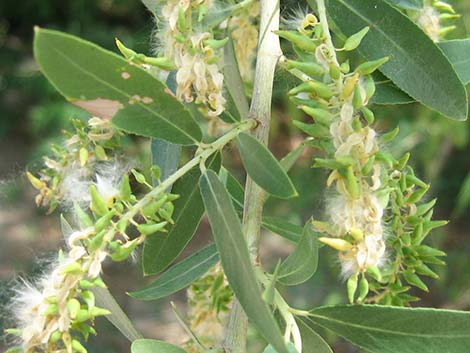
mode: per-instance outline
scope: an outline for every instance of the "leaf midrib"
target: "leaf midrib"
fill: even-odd
[[[470,337],[470,334],[466,335],[445,335],[439,334],[409,333],[380,328],[368,326],[365,326],[337,319],[332,318],[327,316],[320,315],[310,312],[309,316],[321,319],[339,324],[345,326],[347,326],[363,330],[389,334],[399,336],[405,336],[427,338],[442,338],[449,339],[462,338],[466,338]],[[307,317],[306,319],[325,328],[330,329],[326,326]]]
[[[394,41],[383,31],[380,28],[375,22],[370,21],[359,12],[353,7],[348,4],[343,0],[337,0],[359,17],[365,22],[375,29],[380,33],[387,39],[403,54],[404,53],[407,58],[406,51],[402,48]],[[418,72],[423,73],[432,86],[435,87],[434,80],[428,75],[426,71],[423,72],[422,67],[426,67],[425,63],[421,61],[419,55],[417,58],[419,60],[414,60],[416,59],[415,55],[410,58],[410,62],[414,62]],[[450,95],[450,101],[452,102],[452,106],[458,111],[460,111],[452,98],[454,97]],[[407,94],[411,95],[407,90],[403,89]],[[394,81],[391,79],[392,83]]]
[[[129,99],[131,99],[132,96],[105,81],[91,71],[87,70],[80,65],[71,58],[57,48],[52,47],[53,52],[54,51],[66,60],[72,65],[76,67],[82,73],[89,76],[109,88]],[[195,139],[185,131],[178,126],[171,122],[171,120],[167,119],[162,115],[158,114],[155,110],[150,109],[147,105],[144,104],[139,101],[138,100],[135,104],[147,111],[152,115],[156,116],[163,120],[168,124],[180,132],[194,142],[198,141]],[[126,105],[128,103],[123,103]]]
[[[146,295],[145,293],[149,291],[154,291],[169,285],[188,274],[189,273],[195,269],[205,264],[211,260],[215,257],[218,256],[218,252],[216,252],[210,256],[203,261],[195,264],[195,265],[189,268],[172,279],[162,283],[157,283],[156,286],[151,287],[151,286],[148,287],[144,289],[138,291],[133,293],[140,297]],[[155,280],[159,282],[159,279]],[[161,275],[164,276],[165,274]]]

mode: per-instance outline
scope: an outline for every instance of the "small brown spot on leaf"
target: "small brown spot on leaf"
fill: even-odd
[[[150,97],[146,96],[142,98],[142,102],[145,104],[149,104],[153,102],[153,99]]]
[[[107,120],[111,120],[118,111],[124,107],[122,103],[116,100],[105,99],[101,98],[97,98],[93,100],[79,100],[71,101],[71,103],[87,111],[93,115]]]
[[[132,76],[127,72],[125,71],[121,73],[121,77],[126,80],[130,78]]]

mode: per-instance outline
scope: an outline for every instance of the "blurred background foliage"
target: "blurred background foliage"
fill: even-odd
[[[118,36],[128,47],[147,54],[151,52],[150,45],[154,23],[150,14],[138,0],[78,0],[74,1],[44,0],[15,1],[5,0],[0,2],[0,315],[0,329],[8,322],[8,299],[12,295],[17,277],[35,278],[47,264],[47,253],[53,254],[61,243],[58,214],[46,217],[43,210],[37,210],[33,203],[34,193],[25,180],[24,170],[37,168],[52,142],[60,141],[62,130],[70,127],[70,117],[86,119],[87,114],[67,103],[54,89],[39,72],[32,55],[33,26],[37,25],[62,30],[79,36],[115,51],[114,38]],[[467,269],[470,250],[467,228],[470,224],[470,122],[453,122],[417,104],[400,106],[374,106],[378,120],[379,131],[400,125],[400,133],[393,146],[387,146],[398,156],[409,150],[417,173],[432,184],[432,197],[439,197],[436,209],[436,219],[450,219],[451,223],[431,236],[429,241],[447,251],[447,267],[438,268],[441,279],[429,282],[430,293],[415,292],[424,299],[417,305],[470,310],[470,273]],[[105,277],[117,299],[145,336],[166,339],[180,344],[184,333],[171,311],[168,298],[154,303],[142,303],[128,297],[125,292],[140,287],[144,281],[138,264],[105,267]],[[310,168],[312,151],[308,150],[292,170],[293,179],[300,192],[300,198],[288,201],[269,200],[265,214],[281,216],[299,225],[306,221],[310,216],[321,217],[324,200],[324,174]],[[322,248],[319,272],[308,282],[301,286],[288,289],[291,304],[305,309],[315,305],[346,302],[344,286],[340,278],[334,251]],[[285,84],[290,80],[280,71],[275,96],[271,147],[277,157],[281,157],[302,141],[302,135],[289,123],[293,119],[302,119],[302,115],[285,99]],[[98,321],[100,336],[91,340],[89,352],[129,352],[128,343],[105,319]],[[277,257],[286,255],[292,248],[276,235],[264,233],[262,258],[268,267],[275,265]],[[470,32],[470,1],[456,0],[451,2],[461,17],[458,28],[447,39],[468,37]],[[183,256],[211,241],[207,222],[203,222],[199,232]],[[335,344],[335,352],[357,352],[346,343],[329,337]],[[234,172],[239,165],[237,154],[231,149],[227,153]],[[282,2],[286,10],[306,6],[303,1]],[[184,309],[185,295],[184,291],[170,298]],[[253,338],[254,350],[260,350],[263,345]]]

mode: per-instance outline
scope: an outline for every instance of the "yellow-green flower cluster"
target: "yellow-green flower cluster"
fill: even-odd
[[[246,82],[251,82],[253,78],[253,63],[256,51],[258,39],[258,29],[256,21],[257,21],[259,14],[259,2],[254,2],[242,9],[232,17],[229,19],[229,28],[231,31],[232,38],[234,39],[234,47],[237,61],[242,79]]]
[[[328,219],[324,221],[314,220],[313,227],[323,235],[319,240],[337,250],[343,275],[347,280],[349,301],[363,302],[370,291],[377,293],[372,300],[380,302],[389,301],[397,305],[406,304],[410,299],[405,293],[409,288],[406,283],[423,288],[417,274],[431,275],[423,268],[426,257],[418,252],[428,249],[420,243],[431,229],[446,222],[429,220],[432,214],[431,206],[416,213],[421,206],[416,205],[430,187],[414,176],[412,168],[406,166],[408,154],[398,161],[380,147],[395,137],[399,129],[379,136],[371,125],[374,121],[374,114],[366,106],[376,90],[371,74],[389,59],[385,58],[363,63],[351,71],[348,61],[338,62],[336,52],[355,50],[369,30],[365,28],[347,39],[342,48],[334,48],[326,24],[318,22],[314,15],[309,14],[301,21],[297,31],[278,31],[279,36],[290,41],[297,55],[297,60],[282,59],[281,64],[302,82],[290,91],[291,100],[313,120],[313,124],[294,120],[296,126],[315,139],[310,143],[325,152],[324,158],[315,158],[314,166],[329,170],[327,186],[334,189],[329,195],[326,208]],[[443,254],[435,250],[434,256]]]
[[[110,126],[110,122],[94,117],[89,120],[87,124],[79,120],[72,120],[76,133],[65,132],[66,140],[62,146],[52,145],[53,156],[44,158],[45,167],[39,173],[38,177],[27,171],[27,176],[31,183],[39,192],[36,198],[36,205],[49,206],[50,213],[61,203],[72,203],[80,200],[87,192],[89,185],[86,181],[94,178],[97,171],[97,165],[108,162],[115,154],[119,153],[120,141],[120,134]],[[84,190],[79,186],[85,186]]]
[[[446,2],[435,0],[426,0],[422,9],[415,14],[415,21],[431,39],[435,42],[442,40],[445,36],[457,27],[454,25],[443,25],[447,21],[452,20],[460,17],[454,10],[452,6]]]
[[[223,81],[224,77],[219,68],[218,63],[222,56],[222,49],[227,39],[216,39],[211,28],[205,26],[203,20],[208,10],[214,5],[212,0],[171,0],[166,2],[161,11],[161,18],[164,24],[158,33],[164,56],[174,62],[177,71],[176,76],[176,98],[189,103],[194,101],[204,107],[204,113],[210,118],[215,118],[223,112],[226,100],[223,96]]]
[[[19,336],[21,344],[17,351],[27,353],[51,352],[70,353],[87,353],[80,340],[87,340],[90,333],[95,334],[93,324],[95,317],[108,314],[107,310],[96,307],[94,295],[90,289],[96,286],[105,286],[100,277],[103,262],[108,258],[114,261],[125,261],[136,247],[144,241],[146,236],[163,231],[168,224],[172,224],[173,202],[178,196],[161,191],[139,200],[133,193],[128,175],[98,174],[95,182],[88,183],[89,190],[85,199],[90,200],[85,211],[78,203],[74,203],[74,218],[78,222],[77,230],[66,236],[67,250],[60,253],[57,261],[36,285],[26,285],[18,291],[18,297],[13,306],[18,327],[8,331]],[[153,190],[146,177],[132,168],[131,174],[136,183]],[[159,180],[158,168],[152,168],[154,179]],[[81,153],[76,154],[71,153],[66,156],[81,158]],[[139,234],[132,239],[128,234]],[[68,161],[72,166],[75,161]],[[33,179],[35,183],[42,180]]]

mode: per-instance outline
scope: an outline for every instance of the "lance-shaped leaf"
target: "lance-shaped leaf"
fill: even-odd
[[[272,232],[281,236],[294,243],[298,243],[301,238],[303,230],[301,226],[296,225],[286,221],[284,219],[273,217],[264,216],[262,220],[262,227]]]
[[[160,169],[160,180],[163,181],[176,171],[179,162],[181,151],[181,146],[176,144],[171,143],[163,140],[154,138],[151,141],[152,165],[157,165]]]
[[[209,170],[200,178],[200,190],[209,219],[224,271],[231,286],[237,298],[251,322],[270,344],[280,353],[288,353],[280,331],[267,305],[262,299],[261,291],[252,266],[248,249],[243,234],[240,221],[229,196],[226,190],[214,171]]]
[[[455,69],[460,78],[465,85],[470,83],[470,39],[460,39],[458,40],[453,40],[445,41],[437,43],[437,44],[443,51]]]
[[[166,342],[150,339],[140,339],[133,342],[131,346],[131,353],[187,353],[184,349]]]
[[[225,186],[231,198],[235,208],[237,211],[242,212],[244,204],[244,188],[236,178],[226,169],[222,167],[219,173],[219,177]]]
[[[58,91],[72,103],[103,119],[110,120],[118,128],[128,132],[144,136],[160,138],[173,143],[187,145],[194,144],[202,139],[202,133],[198,125],[189,112],[171,93],[163,83],[143,69],[119,56],[92,43],[70,35],[56,31],[35,28],[34,54],[41,70]]]
[[[381,72],[395,83],[399,88],[418,101],[430,108],[450,118],[458,120],[466,120],[468,107],[465,87],[447,58],[439,48],[432,41],[412,20],[395,8],[382,0],[329,0],[327,10],[337,27],[347,36],[354,34],[366,26],[370,26],[370,30],[363,40],[358,50],[368,61],[388,56],[390,60],[380,68]]]
[[[316,332],[310,327],[306,324],[300,319],[297,321],[301,335],[302,339],[302,353],[333,353],[330,347],[324,339]]]
[[[107,288],[95,287],[91,289],[95,296],[96,300],[96,305],[109,311],[110,311],[110,314],[105,316],[130,342],[143,337],[141,333],[137,331],[132,322],[117,302],[111,293]]]
[[[305,321],[309,326],[319,325],[332,331],[371,353],[435,353],[439,352],[452,353],[458,353],[467,352],[470,345],[470,312],[432,309],[428,308],[404,308],[374,305],[340,305],[315,308],[310,312],[311,316]]]
[[[286,285],[298,285],[308,280],[316,272],[318,263],[318,247],[316,234],[312,229],[310,221],[308,221],[304,227],[302,235],[295,250],[287,258],[281,265],[278,278],[279,282]]]
[[[215,245],[211,245],[195,253],[173,266],[165,272],[156,280],[154,282],[143,288],[129,293],[131,297],[141,300],[154,300],[165,297],[178,291],[186,287],[206,273],[206,272],[219,261],[217,249]]]
[[[225,84],[231,100],[235,106],[237,111],[237,120],[247,119],[249,113],[249,106],[244,91],[244,85],[240,74],[236,57],[233,45],[233,40],[230,38],[224,48],[224,74]]]
[[[289,198],[297,195],[294,185],[281,165],[267,148],[254,137],[245,133],[241,133],[237,138],[237,143],[242,161],[249,176],[262,188],[272,195],[282,198]]]
[[[157,274],[169,266],[184,249],[191,239],[196,231],[204,211],[204,207],[199,190],[198,183],[200,176],[199,167],[195,167],[175,183],[172,189],[172,193],[181,195],[174,203],[174,211],[172,217],[175,223],[169,230],[168,233],[160,233],[146,237],[143,252],[143,269],[145,275]],[[221,163],[221,158],[219,152],[210,157],[206,165],[209,168],[219,171]]]

